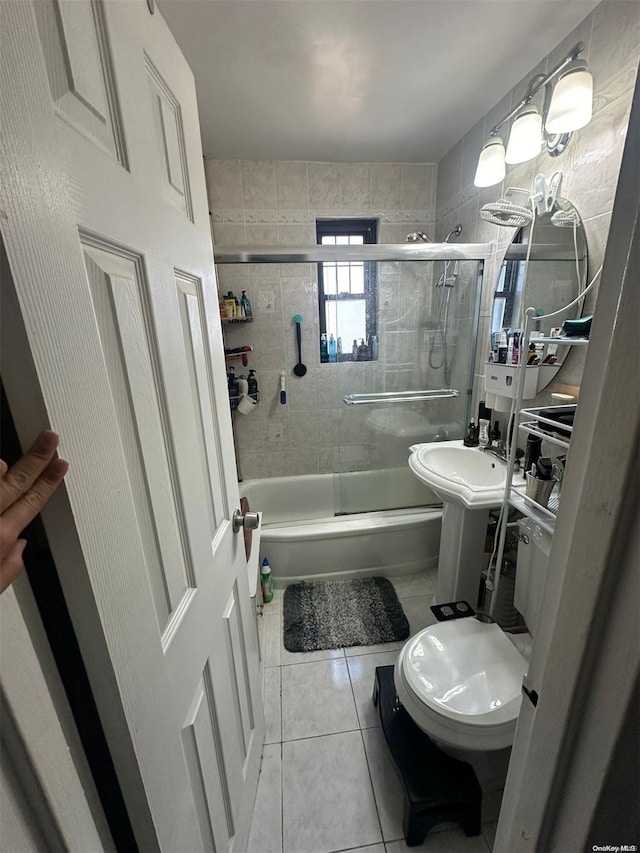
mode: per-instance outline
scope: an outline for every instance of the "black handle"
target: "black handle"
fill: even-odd
[[[298,363],[301,363],[301,324],[298,320],[296,323],[296,333],[298,352]]]

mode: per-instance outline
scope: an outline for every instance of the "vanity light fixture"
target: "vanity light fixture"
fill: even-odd
[[[584,61],[574,60],[563,71],[554,89],[548,111],[545,128],[549,134],[559,134],[572,132],[585,126],[590,122],[592,115],[593,89],[593,79]]]
[[[514,164],[525,162],[537,156],[545,141],[547,153],[553,157],[560,155],[566,148],[573,131],[585,126],[591,120],[593,91],[592,78],[585,61],[577,58],[586,45],[580,41],[551,72],[533,77],[522,100],[500,121],[493,127],[480,155],[474,183],[477,187],[486,187],[499,183],[505,176],[505,163]],[[497,135],[500,128],[515,117],[505,153],[503,140]],[[544,86],[544,101],[541,113],[531,102],[534,97]],[[554,87],[553,81],[559,77]]]
[[[524,108],[517,116],[511,130],[505,157],[506,164],[519,164],[534,158],[539,154],[542,147],[542,118],[538,110],[535,106]]]
[[[480,187],[486,187],[491,186],[502,181],[506,174],[505,159],[505,152],[503,140],[497,136],[492,136],[485,144],[480,154],[474,181],[475,186]]]

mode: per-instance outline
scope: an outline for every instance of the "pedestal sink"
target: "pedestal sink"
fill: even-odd
[[[507,465],[492,454],[464,446],[462,440],[414,445],[409,460],[409,467],[416,477],[431,488],[443,500],[443,517],[435,603],[443,603],[464,599],[475,608],[477,602],[489,510],[501,504],[504,494]]]

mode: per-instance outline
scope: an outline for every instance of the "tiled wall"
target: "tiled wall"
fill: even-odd
[[[414,388],[429,381],[426,353],[433,330],[433,264],[379,264],[379,362],[320,364],[318,346],[318,312],[315,264],[217,266],[221,291],[246,289],[252,301],[255,319],[251,325],[226,327],[227,346],[253,345],[249,366],[258,370],[261,404],[251,416],[235,415],[238,451],[244,478],[359,470],[405,463],[408,440],[402,441],[402,461],[396,459],[387,439],[370,428],[367,407],[345,407],[343,394]],[[379,242],[404,242],[408,232],[421,229],[432,235],[435,222],[436,167],[428,164],[339,164],[306,162],[209,161],[205,162],[215,245],[309,245],[315,243],[315,220],[322,217],[376,217],[379,222]],[[463,286],[451,304],[451,326],[462,339],[468,342],[471,295]],[[303,360],[309,370],[302,380],[291,375],[296,360],[293,314],[302,314]],[[416,420],[423,423],[462,420],[458,412],[463,400],[444,411],[412,412]],[[454,350],[451,359],[455,382],[466,381],[466,360]],[[279,370],[287,370],[288,405],[279,404]],[[460,276],[475,286],[474,264],[460,270]],[[418,437],[427,440],[428,431]]]
[[[589,282],[603,261],[640,52],[640,5],[624,0],[607,0],[596,7],[590,15],[452,148],[438,165],[438,177],[436,237],[440,238],[457,222],[461,222],[469,240],[496,241],[496,252],[489,261],[483,292],[474,388],[474,410],[484,394],[483,370],[489,347],[490,316],[493,286],[505,249],[516,230],[493,225],[479,218],[478,209],[487,202],[500,199],[508,187],[530,188],[533,176],[541,172],[548,177],[559,169],[563,174],[561,194],[573,202],[584,220],[589,250]],[[503,184],[484,189],[476,188],[473,183],[478,154],[489,131],[522,97],[531,77],[554,67],[579,40],[586,44],[584,53],[594,77],[594,117],[588,126],[576,132],[564,153],[555,159],[543,153],[535,160],[508,168]],[[549,403],[551,391],[580,384],[585,355],[584,348],[574,347],[552,384],[538,396],[537,403]],[[596,294],[587,298],[584,314],[593,313]],[[506,141],[509,130],[508,125],[501,134]]]

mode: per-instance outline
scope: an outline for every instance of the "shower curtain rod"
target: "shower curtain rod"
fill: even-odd
[[[299,263],[375,261],[453,261],[469,260],[476,261],[488,259],[494,248],[490,243],[472,243],[462,244],[438,243],[404,244],[393,244],[343,245],[339,246],[317,245],[304,247],[292,246],[214,246],[214,256],[216,264],[269,263]]]

